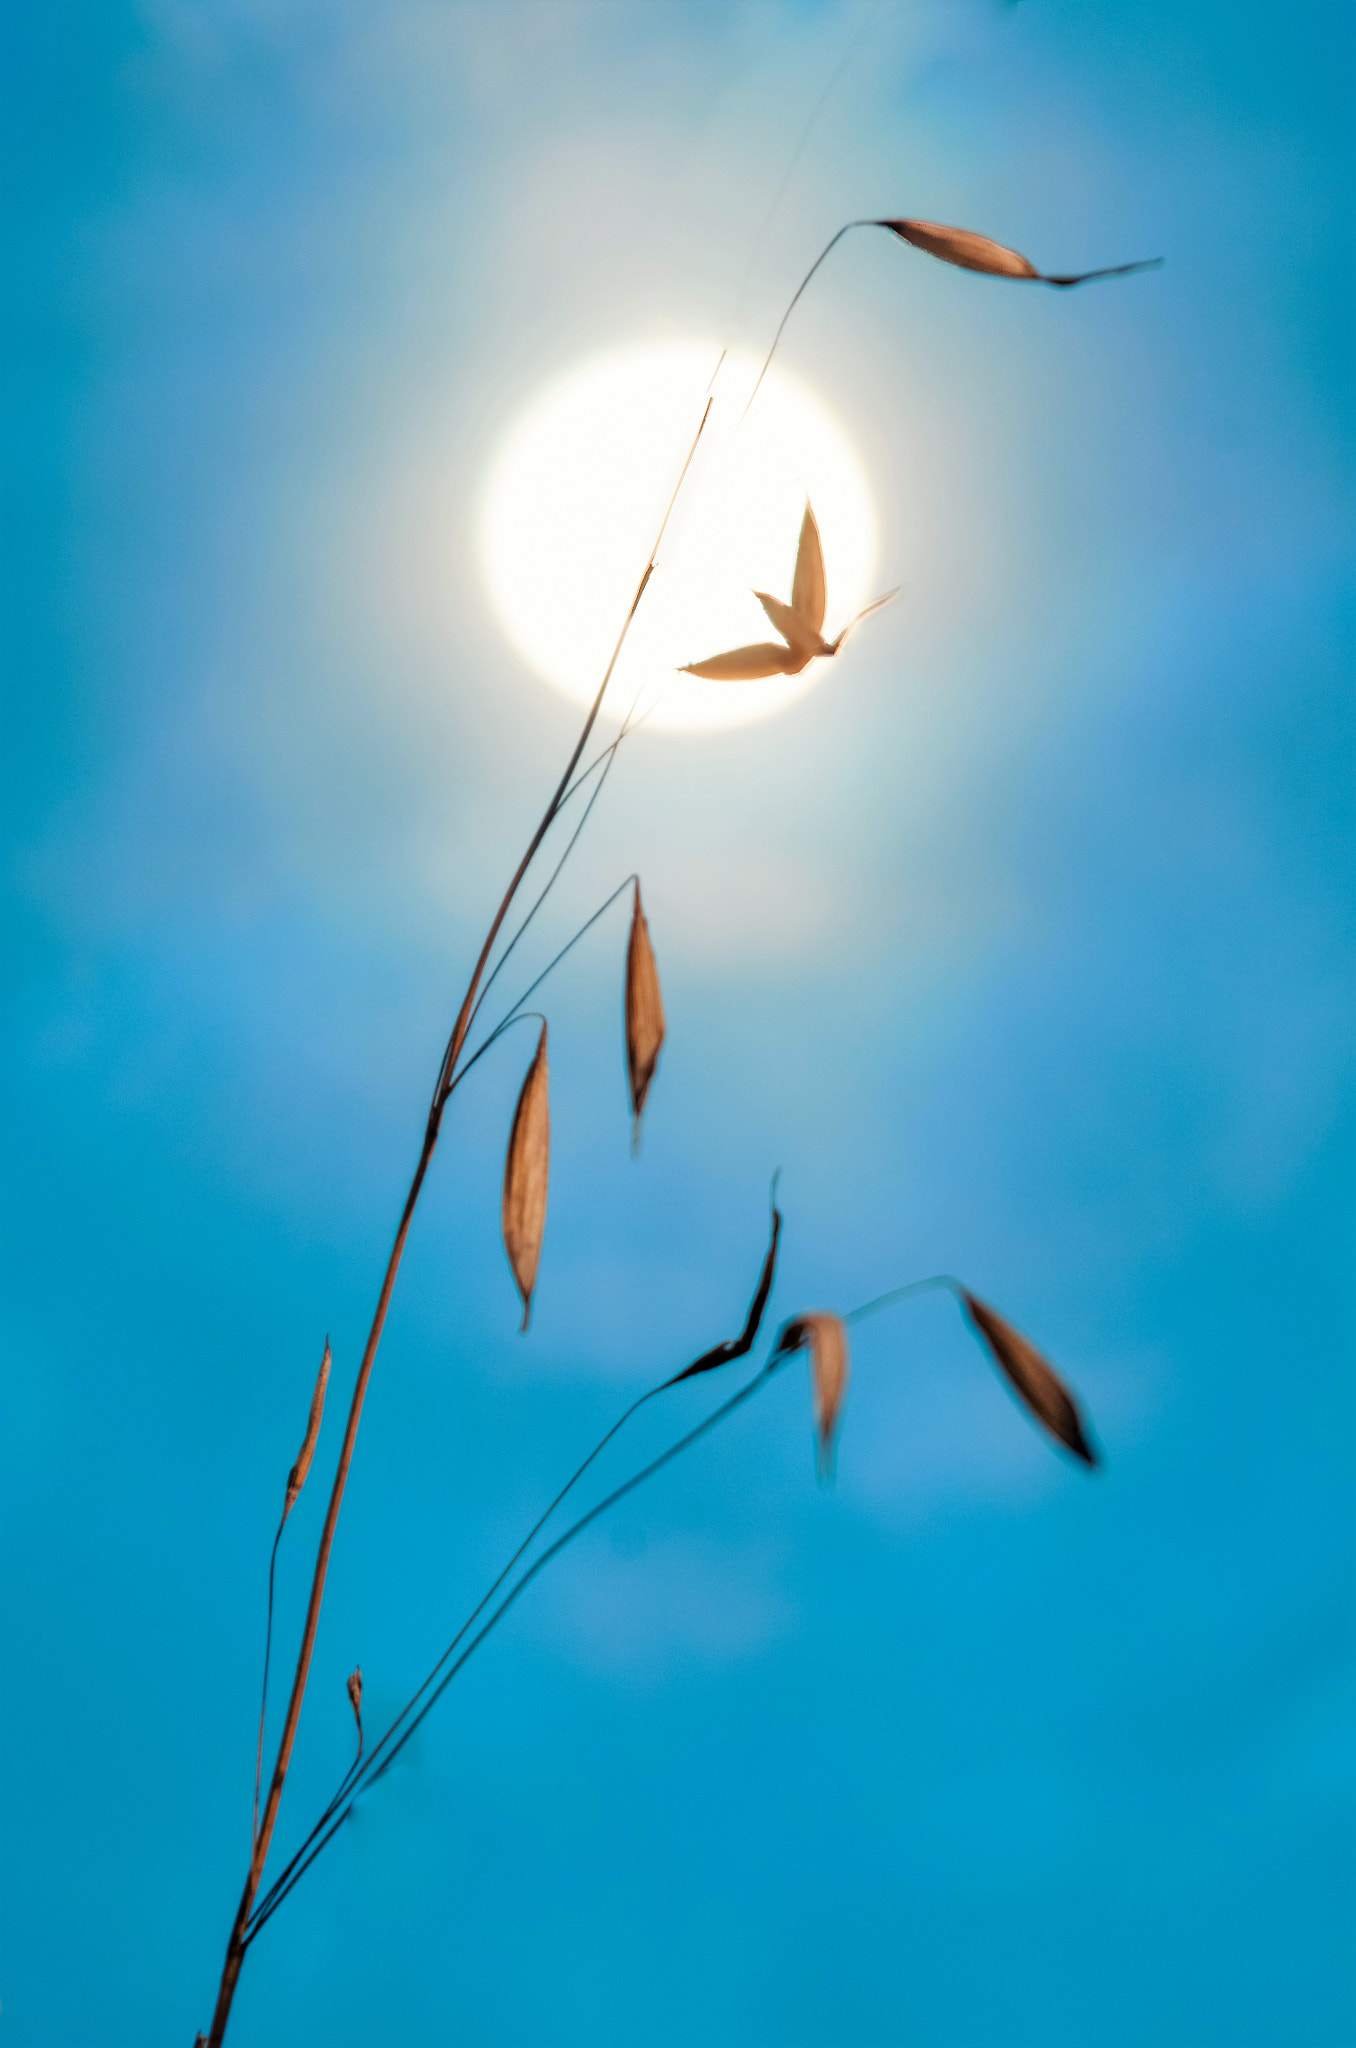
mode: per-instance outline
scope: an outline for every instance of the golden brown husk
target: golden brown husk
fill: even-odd
[[[313,1457],[322,1421],[326,1389],[331,1366],[331,1347],[327,1337],[310,1409],[305,1437],[298,1457],[288,1476],[283,1515],[283,1522],[287,1519],[304,1485]]]
[[[1120,264],[1072,274],[1042,273],[1022,254],[975,232],[934,222],[906,219],[882,219],[873,224],[888,229],[911,245],[942,260],[973,271],[1066,289],[1098,279],[1121,276],[1157,266],[1161,259]]]
[[[994,1310],[966,1290],[961,1290],[964,1307],[978,1333],[1024,1405],[1043,1427],[1089,1467],[1097,1465],[1097,1455],[1088,1440],[1075,1397],[1047,1361],[1024,1336]]]
[[[517,1103],[507,1152],[502,1203],[502,1224],[505,1249],[524,1307],[521,1331],[528,1329],[544,1226],[548,1190],[550,1133],[547,1028],[543,1021],[537,1050],[526,1076]]]
[[[1037,281],[1041,275],[1025,256],[973,231],[920,220],[893,219],[882,223],[901,238],[923,251],[958,266],[983,273]]]
[[[658,1057],[666,1035],[665,1019],[655,959],[637,880],[635,884],[632,917],[626,958],[625,1007],[626,1046],[631,1103],[638,1138],[639,1120],[655,1073]]]
[[[822,1473],[830,1470],[835,1433],[850,1374],[850,1363],[846,1326],[841,1318],[829,1312],[808,1312],[788,1323],[780,1338],[779,1349],[786,1352],[805,1347],[809,1353],[819,1466]]]

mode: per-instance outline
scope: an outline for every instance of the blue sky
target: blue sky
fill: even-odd
[[[863,211],[964,222],[1058,270],[1163,253],[1161,272],[1071,295],[1001,286],[861,235],[838,250],[787,332],[785,361],[850,431],[872,480],[893,607],[783,719],[713,740],[639,734],[607,787],[534,964],[633,866],[642,872],[671,1027],[638,1165],[629,1159],[618,1020],[624,926],[614,914],[551,984],[554,1181],[533,1330],[523,1341],[498,1234],[498,1177],[526,1039],[485,1060],[450,1114],[367,1406],[278,1845],[296,1840],[350,1755],[344,1675],[361,1661],[370,1721],[397,1707],[554,1486],[632,1394],[737,1326],[759,1265],[773,1168],[788,1221],[773,1314],[850,1305],[939,1266],[957,1272],[1033,1334],[1083,1393],[1108,1459],[1092,1481],[1037,1439],[942,1300],[862,1325],[833,1490],[816,1487],[803,1367],[629,1504],[534,1587],[250,1954],[230,2039],[350,2041],[1328,2047],[1356,2040],[1352,1939],[1352,45],[1348,11],[1207,6],[207,6],[152,0],[140,8],[12,9],[6,32],[6,1219],[3,1467],[6,1817],[0,2044],[187,2042],[206,2023],[245,1860],[267,1550],[327,1328],[336,1370],[317,1466],[280,1556],[280,1650],[293,1641],[345,1407],[444,1036],[489,911],[570,745],[574,718],[508,647],[479,581],[476,526],[494,446],[539,385],[606,347],[697,332],[757,348],[828,234]],[[704,1410],[701,1385],[637,1428],[605,1478]]]

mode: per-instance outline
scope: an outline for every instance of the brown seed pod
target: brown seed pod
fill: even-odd
[[[289,1474],[282,1520],[285,1522],[302,1490],[312,1461],[321,1425],[326,1389],[331,1366],[331,1348],[327,1337],[310,1409],[304,1441],[297,1459]]]
[[[550,1133],[547,1028],[543,1021],[537,1050],[527,1073],[517,1103],[507,1153],[502,1202],[502,1227],[506,1253],[525,1308],[520,1331],[528,1328],[544,1225],[548,1190]]]
[[[807,1312],[787,1323],[780,1334],[775,1355],[783,1355],[804,1348],[809,1351],[819,1468],[823,1475],[831,1470],[833,1442],[850,1372],[846,1325],[840,1317],[828,1312]]]
[[[975,1329],[1026,1408],[1046,1430],[1090,1468],[1098,1465],[1097,1455],[1086,1437],[1082,1418],[1073,1395],[1046,1360],[1025,1337],[984,1302],[962,1288],[961,1301]]]
[[[664,1012],[657,969],[637,879],[634,890],[633,911],[627,949],[624,1005],[627,1062],[632,1113],[635,1120],[635,1142],[639,1139],[640,1119],[666,1034]]]
[[[764,678],[776,673],[799,674],[813,658],[836,656],[852,629],[867,615],[893,599],[897,591],[876,600],[856,615],[831,643],[822,636],[827,596],[821,537],[808,499],[800,533],[790,605],[763,591],[754,591],[769,619],[788,644],[756,643],[685,666],[683,671],[707,679],[737,681]]]
[[[347,1680],[346,1687],[356,1722],[359,1748],[359,1755],[361,1755],[364,1741],[361,1712],[363,1685],[361,1667],[357,1666]]]
[[[1069,288],[1098,278],[1125,275],[1154,266],[1161,258],[1129,263],[1077,274],[1048,274],[1039,272],[1024,255],[972,231],[931,222],[907,219],[886,219],[872,224],[888,229],[909,244],[946,262],[977,272],[1024,281],[1038,281],[1057,288]]]
[[[1079,274],[1047,274],[1039,272],[1023,255],[972,231],[920,220],[863,218],[847,222],[832,237],[803,278],[784,313],[745,408],[746,415],[763,382],[791,314],[824,261],[841,240],[856,229],[886,228],[905,242],[944,261],[974,271],[1021,281],[1034,281],[1058,288],[1069,288],[1100,278],[1123,276],[1161,266],[1162,257],[1106,267]],[[737,650],[744,660],[737,672],[724,665],[736,657],[716,657],[718,666],[700,664],[692,671],[699,674],[773,674],[772,666],[751,667],[752,657],[776,654],[775,647]],[[788,652],[780,664],[781,672],[798,672],[788,664],[796,658]]]

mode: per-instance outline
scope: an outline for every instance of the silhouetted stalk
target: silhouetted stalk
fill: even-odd
[[[453,1084],[453,1091],[462,1084],[473,1067],[507,1029],[526,1015],[533,1014],[523,1010],[523,1006],[555,969],[636,879],[634,874],[628,875],[557,953],[517,1000],[494,1028],[462,1065]]]
[[[359,1796],[382,1776],[443,1693],[535,1577],[601,1516],[739,1409],[803,1348],[803,1327],[817,1318],[799,1318],[784,1326],[773,1352],[754,1379],[580,1518],[529,1566],[449,1669],[443,1669],[539,1533],[601,1453],[645,1404],[686,1379],[744,1356],[756,1341],[775,1272],[782,1219],[774,1204],[772,1236],[756,1292],[741,1336],[708,1352],[636,1399],[597,1443],[536,1522],[448,1644],[428,1675],[365,1758],[355,1758],[313,1827],[258,1904],[247,1926],[243,1944],[250,1944],[347,1820]],[[849,1326],[928,1291],[947,1291],[968,1318],[972,1297],[956,1275],[937,1274],[906,1283],[846,1312],[839,1321]]]
[[[262,1766],[274,1606],[276,1557],[288,1515],[284,1512],[277,1529],[271,1550],[268,1579],[266,1638],[256,1762],[256,1775],[252,1827],[252,1847],[258,1836],[258,1813]]]
[[[244,1938],[248,1946],[319,1854],[344,1824],[360,1792],[387,1770],[446,1689],[532,1581],[581,1534],[600,1517],[724,1421],[759,1391],[796,1354],[785,1353],[772,1357],[747,1384],[671,1446],[600,1501],[541,1553],[510,1589],[493,1613],[441,1678],[415,1716],[375,1769],[363,1773],[351,1786],[344,1803],[310,1851],[261,1910]],[[663,1388],[655,1388],[634,1405],[628,1415]]]
[[[886,217],[851,220],[836,232],[807,272],[785,311],[741,418],[741,425],[761,386],[794,308],[830,252],[853,229],[867,227],[889,231],[905,242],[935,258],[981,274],[1065,290],[1098,280],[1119,277],[1162,266],[1162,258],[1134,261],[1077,273],[1051,273],[1040,271],[1022,254],[972,231],[914,219]]]
[[[759,1392],[798,1351],[776,1348],[754,1379],[580,1518],[529,1566],[448,1670],[444,1666],[548,1520],[605,1447],[645,1403],[690,1376],[743,1354],[756,1338],[773,1276],[781,1219],[774,1208],[773,1239],[744,1332],[734,1343],[709,1354],[639,1397],[600,1440],[539,1519],[451,1641],[429,1674],[371,1751],[360,1773],[351,1769],[308,1836],[263,1899],[247,1931],[246,1942],[252,1941],[348,1818],[359,1795],[382,1776],[449,1685],[535,1577],[606,1512],[710,1432]],[[843,1323],[854,1324],[927,1291],[948,1291],[964,1310],[969,1292],[954,1275],[940,1274],[920,1278],[872,1299],[843,1315]]]
[[[209,2048],[220,2048],[247,1944],[345,1817],[362,1784],[385,1769],[459,1669],[545,1564],[605,1511],[745,1402],[791,1353],[774,1353],[762,1373],[703,1423],[579,1521],[531,1565],[438,1682],[382,1762],[374,1769],[375,1751],[348,1773],[347,1802],[282,1885],[271,1890],[267,1908],[252,1918],[289,1765],[311,1661],[330,1554],[368,1384],[419,1195],[437,1143],[445,1106],[459,1079],[458,1066],[473,1023],[491,985],[539,909],[574,846],[630,723],[630,714],[617,738],[576,781],[576,773],[632,622],[654,572],[657,552],[711,410],[710,386],[707,403],[604,676],[564,773],[498,907],[478,958],[439,1067],[420,1155],[401,1217],[357,1379],[321,1539],[293,1685],[268,1798],[254,1838],[250,1868],[228,1944]],[[961,1308],[1020,1398],[1046,1429],[1090,1466],[1096,1462],[1071,1395],[1028,1340],[950,1276],[933,1276],[867,1304],[845,1320],[814,1311],[802,1326],[823,1331],[831,1324],[841,1334],[843,1321],[854,1320],[925,1288],[944,1287],[955,1293]],[[890,231],[902,241],[961,268],[1063,288],[1154,266],[1135,262],[1078,274],[1051,274],[1038,271],[1023,255],[967,230],[904,218],[849,221],[829,242],[798,287],[780,323],[748,403],[753,404],[791,314],[815,274],[838,242],[854,228],[872,226]],[[486,973],[498,937],[525,876],[559,812],[601,763],[603,772],[580,821],[552,875],[487,980]],[[734,657],[761,654],[762,649],[742,649],[714,659],[727,675],[773,672],[728,667]],[[520,1014],[525,995],[486,1042],[487,1046]],[[838,651],[839,641],[810,649],[804,660]],[[712,662],[691,666],[694,673],[715,673]],[[845,1384],[846,1352],[840,1352],[840,1378]],[[493,1597],[515,1558],[487,1597]],[[831,1431],[831,1417],[822,1424],[826,1437]],[[686,1372],[705,1369],[700,1360]],[[525,1291],[525,1308],[530,1299],[530,1282]],[[782,662],[784,673],[799,672]],[[271,1563],[269,1648],[271,1643]],[[787,647],[787,658],[801,651]],[[792,1342],[794,1330],[783,1333]]]
[[[356,1382],[318,1552],[294,1680],[269,1792],[228,1944],[208,2048],[220,2048],[244,1958],[246,1929],[264,1870],[290,1761],[309,1673],[331,1551],[367,1389],[416,1206],[439,1137],[441,1122],[491,953],[520,886],[565,797],[594,726],[632,622],[652,576],[663,535],[709,417],[712,400],[707,402],[606,670],[565,769],[491,922],[439,1068],[421,1151],[400,1220]]]
[[[775,1274],[782,1219],[775,1205],[777,1177],[773,1178],[771,1239],[745,1322],[738,1337],[711,1348],[677,1373],[669,1376],[635,1400],[601,1438],[544,1511],[451,1640],[419,1688],[369,1752],[364,1776],[381,1775],[373,1766],[398,1729],[436,1679],[440,1670],[548,1521],[605,1448],[644,1404],[686,1379],[720,1367],[748,1354],[757,1338]],[[351,1788],[355,1790],[356,1759],[347,1772],[323,1813],[257,1909],[253,1925],[262,1925],[262,1915]]]
[[[855,228],[876,225],[874,221],[861,219],[850,221],[838,230],[814,262],[796,290],[783,315],[749,398],[740,417],[740,425],[751,407],[770,366],[786,326],[799,300],[819,269],[838,242]]]

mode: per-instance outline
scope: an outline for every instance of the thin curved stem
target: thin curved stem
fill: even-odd
[[[252,1827],[252,1850],[258,1836],[258,1819],[269,1671],[274,1609],[275,1572],[277,1552],[287,1517],[286,1509],[279,1523],[272,1547],[269,1566],[265,1655],[264,1660],[256,1764]]]
[[[648,712],[637,719],[634,712],[641,696],[638,692],[617,735],[575,779],[564,793],[558,811],[572,798],[599,766],[603,766],[603,773],[581,818],[545,886],[510,940],[499,960],[487,978],[473,1011],[471,1020],[472,1026],[496,979],[553,888],[577,841],[602,790],[621,744],[649,716]],[[545,977],[543,973],[527,992],[531,993]],[[565,947],[551,964],[552,968],[569,948]]]
[[[371,1768],[450,1657],[552,1515],[605,1448],[641,1407],[670,1384],[666,1382],[649,1390],[630,1405],[594,1447],[531,1528],[474,1609],[470,1613],[414,1695],[367,1754],[366,1762],[356,1758],[317,1823],[260,1901],[250,1927],[258,1927],[271,1910],[273,1900],[349,1791],[360,1765],[363,1777],[380,1774]]]
[[[636,879],[634,873],[624,880],[575,933],[538,975],[484,1040],[462,1065],[453,1084],[453,1092],[464,1080],[478,1060],[487,1052],[505,1030],[524,1014],[522,1007],[568,954]]]
[[[855,1323],[905,1299],[925,1291],[941,1289],[952,1293],[959,1300],[964,1293],[963,1285],[954,1275],[940,1274],[920,1279],[888,1292],[847,1313],[843,1318],[844,1323]]]
[[[442,1116],[483,978],[500,931],[521,884],[555,818],[587,744],[632,623],[653,574],[660,544],[710,415],[712,401],[708,398],[604,675],[562,775],[499,904],[484,941],[438,1070],[421,1150],[399,1224],[357,1378],[321,1538],[293,1684],[269,1792],[228,1944],[207,2048],[221,2048],[244,1956],[246,1931],[263,1874],[294,1745],[311,1662],[334,1537],[369,1382],[418,1199],[439,1137]]]
[[[740,416],[740,425],[751,408],[771,363],[785,328],[800,298],[831,251],[846,234],[858,227],[879,225],[876,221],[868,219],[851,220],[837,231],[806,273],[788,305],[777,330],[752,392]]]
[[[725,1420],[763,1388],[794,1354],[789,1352],[770,1357],[754,1377],[702,1421],[583,1515],[529,1566],[437,1684],[417,1714],[381,1762],[364,1781],[369,1784],[382,1776],[477,1648],[485,1641],[532,1581],[581,1534],[608,1511]],[[344,1824],[363,1785],[358,1785],[306,1857],[259,1911],[246,1936],[247,1942],[253,1941],[318,1855]]]
[[[660,545],[710,415],[712,400],[708,398],[699,424],[662,519],[656,538],[600,685],[559,784],[507,890],[489,930],[441,1064],[430,1115],[431,1124],[446,1102],[458,1059],[464,1045],[479,988],[497,937],[516,893],[549,828],[568,789],[598,715],[633,620],[653,574]]]
[[[486,980],[471,1014],[470,1022],[472,1026],[500,973],[551,892],[587,823],[592,810],[602,792],[616,756],[616,749],[622,734],[607,751],[605,767],[578,822],[545,885],[509,941],[500,958]]]
[[[774,1175],[772,1186],[772,1223],[770,1240],[745,1322],[738,1336],[716,1346],[636,1399],[597,1443],[526,1535],[488,1590],[458,1630],[419,1688],[368,1754],[364,1775],[369,1778],[381,1774],[373,1768],[387,1744],[433,1682],[466,1634],[545,1525],[609,1443],[644,1404],[685,1379],[734,1361],[750,1351],[760,1328],[775,1275],[782,1220],[774,1202],[778,1176]],[[355,1765],[351,1765],[323,1813],[256,1909],[255,1920],[265,1910],[354,1784]]]
[[[869,8],[857,32],[852,38],[805,122],[776,192],[756,232],[732,315],[732,324],[736,330],[757,260],[769,228],[781,205],[811,134],[822,112],[838,86],[859,45],[881,11],[885,0],[875,0],[875,5]]]

